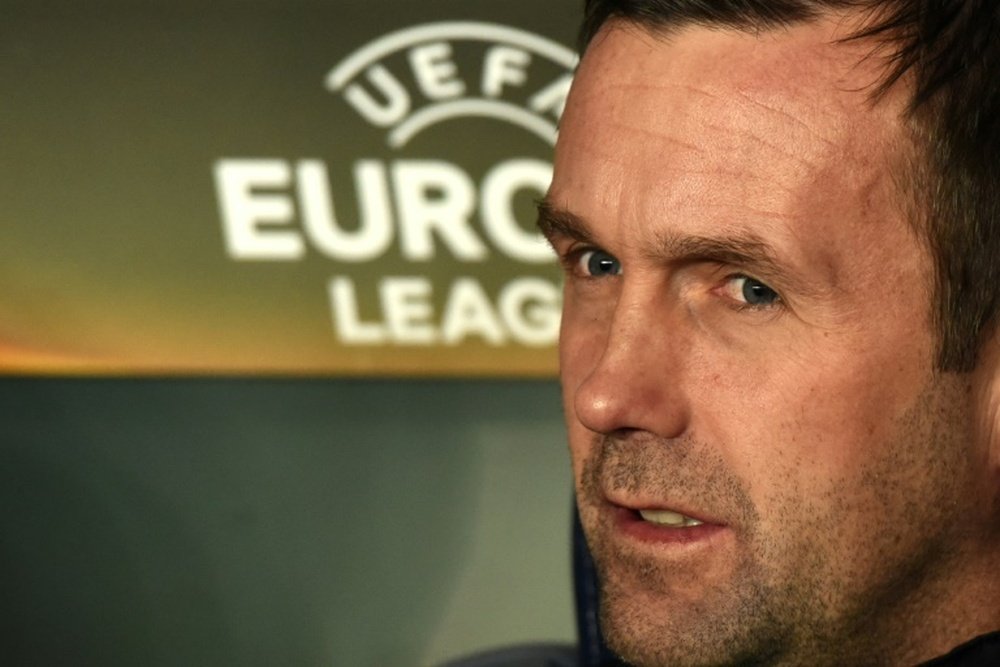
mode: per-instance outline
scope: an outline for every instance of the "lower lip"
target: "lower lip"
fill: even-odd
[[[719,535],[725,530],[725,526],[705,523],[697,526],[679,527],[671,527],[644,521],[637,511],[621,507],[615,507],[613,511],[616,528],[630,538],[647,543],[669,545],[678,545],[704,543]]]

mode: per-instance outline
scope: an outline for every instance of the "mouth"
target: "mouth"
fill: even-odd
[[[666,510],[640,509],[638,513],[642,520],[655,525],[673,528],[685,528],[704,525],[702,521],[689,517],[677,512]]]
[[[617,505],[611,507],[615,528],[623,537],[641,542],[662,545],[687,545],[706,542],[718,536],[726,530],[726,526],[680,512],[674,509],[644,507],[640,509]]]

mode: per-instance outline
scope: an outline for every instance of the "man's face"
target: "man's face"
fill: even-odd
[[[621,23],[604,27],[583,59],[561,126],[552,186],[540,219],[567,268],[561,348],[561,380],[580,512],[602,583],[602,623],[613,648],[638,664],[734,664],[744,661],[847,664],[853,659],[917,657],[940,641],[923,614],[942,598],[948,576],[968,555],[969,536],[985,531],[987,450],[975,428],[969,380],[934,374],[930,300],[932,277],[929,253],[909,222],[894,177],[906,154],[897,96],[873,105],[866,94],[878,76],[877,59],[862,60],[870,45],[833,43],[841,34],[831,20],[758,35],[690,27],[664,37]]]

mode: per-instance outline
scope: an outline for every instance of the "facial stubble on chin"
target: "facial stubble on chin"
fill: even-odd
[[[621,656],[637,665],[753,664],[782,649],[784,631],[777,619],[771,616],[767,602],[775,596],[764,566],[749,550],[741,549],[736,562],[728,565],[732,569],[717,581],[701,581],[697,574],[608,539],[611,525],[589,526],[588,540],[598,567],[601,586],[601,624],[610,646]],[[606,491],[621,491],[668,499],[683,499],[684,503],[725,521],[749,544],[757,541],[758,516],[745,485],[726,467],[720,457],[712,455],[692,439],[684,438],[664,443],[651,436],[628,440],[596,436],[591,448],[592,456],[585,461],[580,486],[580,505],[584,516],[596,509]],[[609,520],[604,514],[598,521]]]
[[[579,484],[581,514],[602,583],[602,628],[612,648],[635,665],[740,665],[783,664],[793,657],[812,656],[816,664],[847,664],[859,655],[880,655],[888,632],[871,632],[874,610],[882,610],[916,589],[930,567],[941,560],[940,549],[949,543],[947,526],[958,523],[956,516],[929,516],[917,525],[941,527],[941,535],[913,537],[913,531],[897,534],[910,547],[881,553],[861,548],[882,560],[871,564],[868,584],[855,580],[853,559],[841,562],[831,560],[850,540],[837,534],[834,517],[856,513],[858,507],[835,486],[815,507],[801,489],[790,488],[768,505],[780,515],[782,535],[811,535],[810,540],[782,541],[760,529],[762,523],[746,486],[709,447],[686,437],[665,442],[652,436],[628,440],[597,436],[591,444]],[[606,490],[640,490],[651,497],[677,498],[734,528],[738,549],[732,554],[729,575],[713,582],[697,581],[698,572],[686,572],[609,538],[612,530],[596,512]],[[863,481],[871,508],[886,507],[895,486],[905,482],[899,471],[933,471],[935,477],[923,491],[938,494],[939,508],[958,491],[956,433],[950,432],[963,392],[951,391],[931,382],[907,412],[897,418],[895,434],[883,457],[869,460]],[[870,526],[869,535],[900,527],[875,523]]]

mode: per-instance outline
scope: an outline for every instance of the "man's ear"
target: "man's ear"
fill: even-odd
[[[973,398],[978,404],[977,418],[980,422],[977,426],[981,435],[985,439],[989,449],[989,463],[992,473],[1000,478],[1000,326],[984,342],[980,349],[974,377],[975,394]]]

